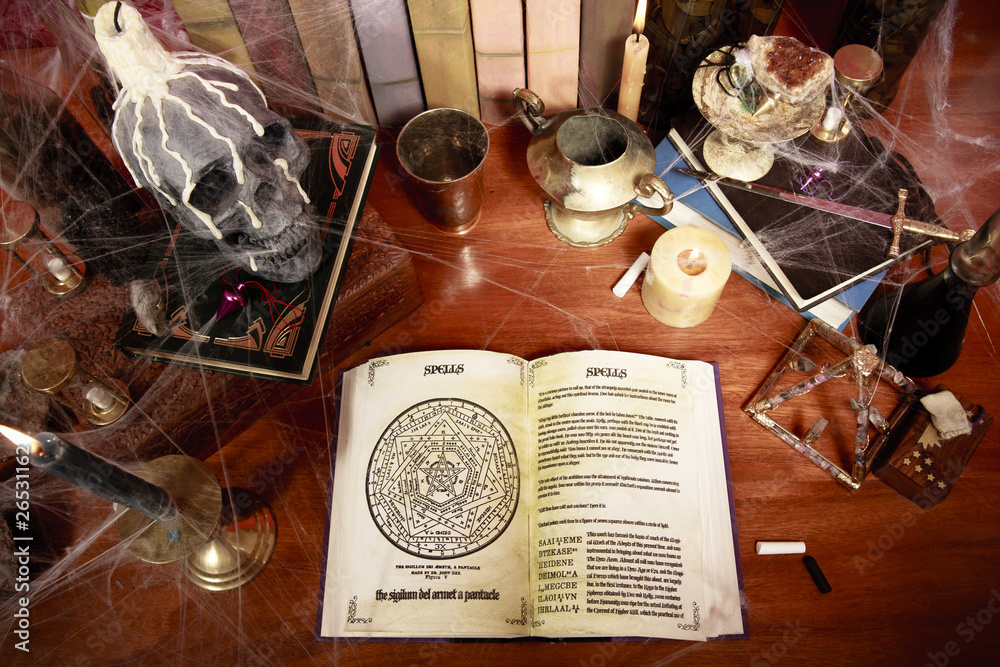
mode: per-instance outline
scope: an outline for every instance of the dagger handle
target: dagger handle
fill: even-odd
[[[975,230],[967,229],[960,232],[956,232],[946,228],[924,222],[905,219],[903,226],[903,231],[915,232],[946,241],[963,242],[971,239],[975,235]]]
[[[902,232],[906,222],[904,208],[906,199],[908,195],[908,189],[899,188],[898,193],[898,208],[892,219],[893,239],[888,253],[889,257],[894,258],[898,257],[900,253],[900,241]]]
[[[900,189],[898,193],[899,203],[898,209],[892,218],[893,238],[888,254],[892,258],[898,257],[900,250],[900,238],[903,231],[913,232],[946,241],[961,242],[967,241],[975,234],[974,230],[964,230],[960,232],[956,232],[944,227],[925,222],[913,220],[905,218],[903,211],[908,192],[906,189]]]

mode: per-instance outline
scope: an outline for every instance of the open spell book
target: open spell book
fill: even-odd
[[[698,640],[747,634],[741,602],[742,582],[717,369],[713,364],[620,352],[590,351],[563,353],[529,362],[512,355],[486,351],[418,352],[376,359],[343,374],[340,416],[317,635],[321,638],[366,637],[398,638],[641,637]]]

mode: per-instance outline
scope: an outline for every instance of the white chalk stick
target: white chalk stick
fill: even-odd
[[[756,544],[756,554],[761,555],[796,554],[805,553],[806,547],[804,541],[758,541]]]
[[[613,292],[617,297],[622,298],[634,283],[642,271],[648,266],[650,256],[644,251],[635,261],[613,288]]]

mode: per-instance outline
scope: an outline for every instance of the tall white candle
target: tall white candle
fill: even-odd
[[[626,40],[618,102],[618,113],[634,121],[637,120],[641,91],[643,85],[646,65],[649,49],[649,42],[642,32],[644,28],[646,9],[646,0],[640,0],[637,7],[636,17],[633,26],[633,33]]]
[[[641,291],[642,300],[647,310],[654,318],[667,325],[680,328],[692,327],[706,320],[713,311],[731,272],[732,264],[730,253],[723,241],[710,231],[694,227],[679,227],[666,231],[654,244]]]

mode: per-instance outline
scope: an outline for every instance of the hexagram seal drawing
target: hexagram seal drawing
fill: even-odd
[[[468,555],[485,547],[501,536],[515,515],[520,489],[519,467],[512,439],[503,424],[489,411],[476,403],[461,399],[431,399],[412,406],[393,420],[380,437],[372,453],[366,476],[366,491],[369,510],[376,526],[389,541],[404,552],[427,559],[449,559]]]

